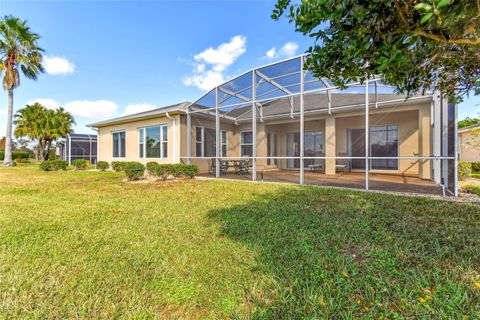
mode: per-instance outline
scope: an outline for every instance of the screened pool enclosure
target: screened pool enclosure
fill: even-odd
[[[457,195],[456,116],[456,105],[449,103],[438,91],[409,97],[395,94],[393,89],[378,79],[351,83],[344,89],[337,88],[329,80],[314,77],[311,71],[303,69],[306,55],[297,57],[253,69],[216,87],[188,106],[186,120],[186,145],[182,160],[197,164],[202,174],[208,176],[259,181],[293,182],[303,184],[335,186],[377,190],[385,190],[453,195]]]
[[[65,140],[59,143],[58,149],[58,153],[62,160],[67,160],[70,166],[73,160],[80,159],[88,160],[92,164],[96,164],[97,158],[97,135],[83,134],[77,134],[73,133],[69,134]]]

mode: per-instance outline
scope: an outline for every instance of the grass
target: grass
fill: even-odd
[[[463,189],[471,193],[478,195],[480,195],[480,184],[467,184],[463,186]]]
[[[224,318],[281,319],[316,318],[480,318],[480,208],[474,205],[449,203],[426,198],[404,197],[373,193],[279,184],[253,184],[248,182],[187,180],[176,182],[146,183],[125,183],[121,173],[77,171],[40,172],[34,165],[0,169],[0,318],[181,318],[185,319]]]

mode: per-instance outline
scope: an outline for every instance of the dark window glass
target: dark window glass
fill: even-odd
[[[222,141],[222,148],[221,153],[222,151],[222,157],[226,157],[227,155],[227,132],[225,131],[221,131]]]
[[[139,131],[139,157],[142,158],[144,157],[144,130],[142,127]]]
[[[249,156],[249,157],[253,156],[253,146],[251,145],[242,145],[241,148],[241,156]]]
[[[207,157],[215,157],[216,155],[215,144],[216,134],[215,129],[208,128],[204,128],[204,156]]]
[[[398,126],[393,125],[389,126],[380,126],[372,127],[370,131],[370,150],[372,157],[398,157]],[[370,161],[371,169],[384,170],[398,170],[398,159],[375,159]]]
[[[202,136],[202,128],[200,127],[196,127],[195,134],[195,146],[196,150],[195,152],[197,157],[202,157],[202,147],[203,143]]]
[[[153,127],[145,128],[146,142],[146,157],[149,158],[160,158],[160,127],[156,126],[158,127]]]
[[[113,157],[125,157],[125,132],[121,131],[123,132],[116,132],[112,133],[113,141]]]
[[[251,132],[241,132],[241,156],[249,156],[249,157],[253,156],[253,133]]]

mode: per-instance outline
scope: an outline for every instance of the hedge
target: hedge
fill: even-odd
[[[123,167],[123,169],[129,180],[137,180],[144,176],[145,168],[145,166],[139,162],[124,162]]]
[[[109,166],[108,162],[104,161],[98,161],[96,165],[96,168],[101,171],[104,171],[108,169],[109,167]]]
[[[176,178],[181,176],[191,178],[195,177],[198,173],[198,166],[191,164],[180,163],[174,164],[160,164],[156,162],[148,162],[147,165],[147,170],[148,174],[161,178],[162,180],[166,180],[169,174]]]
[[[12,159],[15,159],[19,158],[24,159],[29,159],[30,155],[29,152],[25,151],[12,151]],[[4,149],[0,149],[0,160],[4,160],[5,153]]]
[[[472,167],[472,170],[476,172],[480,172],[480,162],[473,162],[471,163]]]
[[[72,161],[72,165],[74,166],[76,170],[84,170],[88,167],[89,163],[89,161],[87,160],[81,159],[77,159]]]
[[[146,169],[148,174],[154,176],[160,165],[159,163],[152,161],[153,162],[148,162],[146,165]]]
[[[111,164],[112,169],[117,172],[124,171],[124,166],[126,162],[124,161],[112,161]]]
[[[472,163],[464,161],[459,161],[458,164],[458,176],[459,180],[463,180],[471,176],[472,172]]]
[[[67,161],[63,160],[44,160],[40,165],[40,169],[44,171],[51,171],[66,170],[66,169],[68,165]]]

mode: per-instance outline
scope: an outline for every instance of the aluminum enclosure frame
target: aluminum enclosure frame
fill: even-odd
[[[253,142],[252,160],[252,181],[257,181],[257,159],[300,159],[300,171],[299,184],[305,184],[304,152],[305,114],[322,113],[330,114],[344,110],[358,110],[362,108],[362,104],[336,106],[332,107],[332,92],[337,92],[342,89],[335,86],[327,79],[313,78],[306,80],[308,71],[304,70],[305,60],[308,54],[298,56],[252,69],[214,88],[189,105],[186,110],[187,124],[187,145],[186,156],[181,159],[190,163],[192,159],[215,159],[216,168],[215,177],[220,177],[220,159],[239,158],[237,157],[221,157],[221,150],[220,119],[227,119],[236,123],[251,121],[240,118],[246,114],[251,114],[251,119]],[[458,185],[457,168],[458,164],[457,145],[457,105],[448,105],[448,100],[438,92],[431,92],[422,96],[414,96],[407,99],[401,98],[378,101],[379,90],[383,88],[392,88],[382,83],[380,78],[373,78],[348,84],[346,89],[364,87],[365,99],[363,106],[365,118],[365,157],[328,156],[316,157],[307,157],[311,159],[330,160],[349,159],[365,160],[365,189],[370,190],[369,182],[370,160],[401,160],[432,161],[433,175],[432,180],[443,187],[444,194],[458,195]],[[369,136],[370,128],[369,117],[370,109],[377,109],[391,104],[414,100],[431,100],[432,152],[430,156],[418,156],[374,157],[370,155],[370,147]],[[280,99],[289,99],[291,106],[290,117],[294,118],[299,115],[300,135],[300,157],[267,157],[257,156],[257,121],[262,122],[270,116],[263,116],[263,106],[268,103]],[[215,116],[216,144],[214,157],[192,157],[191,143],[192,117],[198,114]],[[328,100],[328,107],[316,110],[305,110],[304,97],[308,95],[326,93]],[[454,134],[454,154],[448,154],[448,111],[452,106],[455,110],[453,134]],[[453,191],[448,188],[448,161],[454,161],[454,172]],[[272,77],[262,72],[270,67],[282,69],[285,64],[285,73]],[[235,81],[245,81],[251,72],[251,81],[237,91],[223,86],[235,87]],[[231,115],[235,108],[244,108],[250,104],[250,109],[243,114],[236,117]],[[279,82],[299,74],[299,81],[285,84]],[[210,95],[214,96],[214,102],[205,107],[201,102]],[[293,102],[294,97],[299,98],[299,111],[295,112]],[[298,58],[300,63],[298,70],[290,70],[292,64]],[[260,86],[266,84],[272,88],[262,93],[258,92]],[[373,85],[375,101],[369,101],[370,89]],[[306,89],[305,85],[319,85],[318,88]],[[269,94],[280,94],[275,96],[268,97]],[[235,100],[232,104],[228,100]]]

